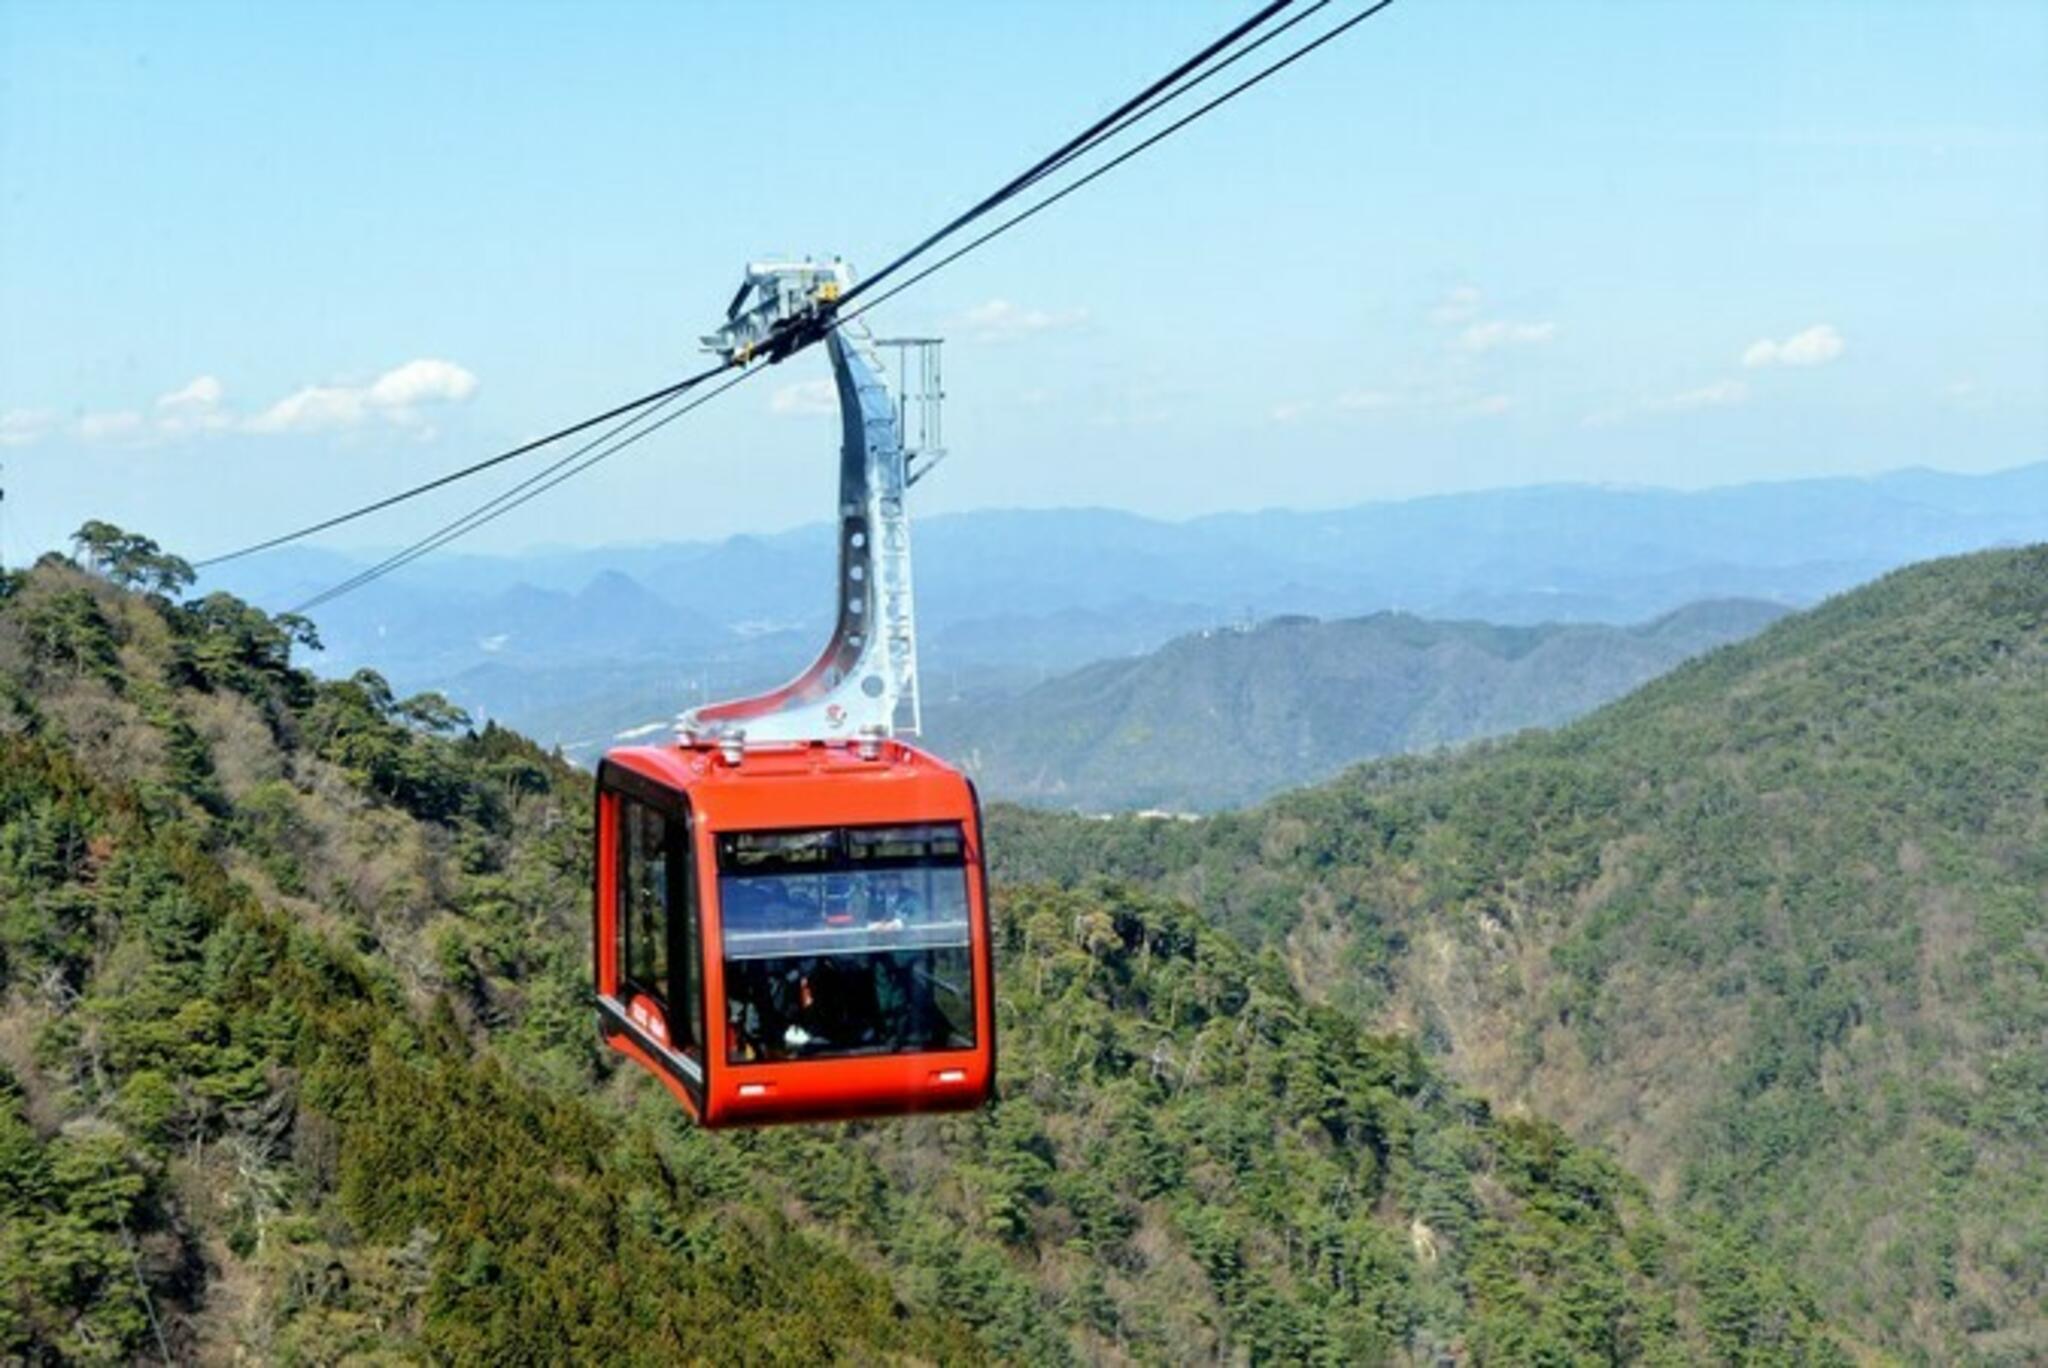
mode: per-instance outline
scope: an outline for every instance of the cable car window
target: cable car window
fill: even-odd
[[[964,837],[958,823],[723,834],[718,841],[729,1059],[740,1062],[962,1049],[975,1045],[972,965]]]
[[[704,1036],[704,1000],[702,982],[702,954],[698,892],[689,827],[684,821],[671,823],[671,848],[675,869],[672,888],[679,889],[678,913],[672,920],[672,951],[680,965],[684,1010],[672,1025],[675,1046],[694,1056],[700,1052]]]
[[[621,925],[625,939],[624,974],[635,990],[667,1002],[670,892],[668,822],[663,814],[644,803],[622,798],[618,811],[621,837],[619,892]]]

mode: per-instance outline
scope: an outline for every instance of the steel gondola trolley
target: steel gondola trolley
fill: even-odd
[[[673,744],[612,749],[597,772],[594,974],[602,1031],[609,1045],[659,1077],[698,1123],[713,1127],[958,1110],[983,1104],[994,1084],[994,989],[978,801],[969,779],[897,736],[918,726],[917,669],[906,492],[939,459],[937,352],[929,339],[903,344],[920,362],[918,410],[893,395],[874,340],[856,320],[835,321],[835,305],[852,281],[843,262],[756,262],[707,347],[736,362],[775,361],[822,335],[829,351],[843,425],[838,517],[838,612],[833,638],[809,670],[775,692],[685,712]],[[918,447],[906,449],[905,428],[916,417]]]

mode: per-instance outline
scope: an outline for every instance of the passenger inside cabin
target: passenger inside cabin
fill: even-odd
[[[866,921],[870,927],[899,927],[916,921],[922,913],[921,905],[908,881],[899,872],[885,871],[871,875],[867,881],[868,901]]]
[[[814,956],[736,963],[728,968],[728,1019],[736,1059],[749,1062],[800,1058],[818,1054],[860,1052],[888,1043],[891,1035],[881,1002],[889,993],[876,977],[890,967],[885,956]]]

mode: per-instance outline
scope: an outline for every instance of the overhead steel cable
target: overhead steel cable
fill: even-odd
[[[679,396],[670,395],[643,408],[506,490],[429,536],[360,571],[316,596],[316,601],[322,601],[370,582],[412,558],[412,554],[427,541],[454,526],[487,511],[654,415]]]
[[[649,409],[394,555],[290,610],[302,613],[363,586],[496,519],[641,440],[764,369],[747,369],[690,403],[574,465],[577,458],[653,414]],[[1025,222],[1390,7],[1395,0],[1376,0],[1363,10],[1296,48],[1046,197],[988,230],[851,311],[839,313],[834,323],[851,321]],[[1147,94],[1125,104],[1011,184],[1028,188],[1326,7],[1333,0],[1319,0],[1300,15],[1174,89],[1169,78],[1152,84]],[[630,404],[565,431],[579,431],[633,408],[680,397],[682,386]],[[730,362],[691,378],[692,386],[730,368]],[[923,250],[922,246],[891,264],[890,270]],[[1282,6],[1269,4],[1259,15],[1268,17]],[[859,285],[840,299],[842,306],[861,290]],[[862,286],[875,284],[880,274],[868,277]],[[1184,77],[1189,63],[1176,70]],[[946,234],[927,239],[926,247]]]
[[[1141,107],[1131,110],[1081,144],[1043,164],[1043,169],[1023,181],[1018,192],[1035,184],[1195,89],[1202,84],[1319,13],[1335,0],[1317,0],[1314,4],[1251,42],[1171,89],[1166,90]]]
[[[203,569],[283,545],[374,513],[495,467],[639,409],[671,399],[733,367],[729,360],[571,425],[407,489],[309,525],[208,558],[192,562],[194,569]]]
[[[842,322],[857,318],[1038,214],[1308,55],[1391,6],[1395,0],[1376,0],[1366,8],[1167,125],[1052,194],[962,245],[841,318]]]
[[[648,408],[604,435],[400,551],[289,610],[301,614],[366,585],[504,515],[649,436],[747,380],[765,372],[765,366],[739,371],[732,378],[635,432],[619,436],[626,429],[653,416],[660,407]],[[573,465],[569,463],[607,441],[611,443]]]
[[[1295,0],[1271,0],[1257,11],[1055,149],[1025,170],[848,290],[842,302],[850,302],[943,240],[1007,201],[1080,151],[1098,142],[1106,129],[1133,110],[1287,8]]]
[[[1266,5],[1026,170],[848,292],[847,302],[915,257],[1145,115],[1166,101],[1139,108],[1296,0],[1270,0]],[[425,482],[345,512],[194,563],[195,568],[204,569],[292,542],[364,517],[480,473],[623,415],[678,395],[737,364],[728,361],[572,425]],[[1293,26],[1291,21],[1268,38]],[[1189,86],[1164,97],[1175,98]]]

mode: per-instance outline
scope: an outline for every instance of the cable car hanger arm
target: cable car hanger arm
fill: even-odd
[[[723,742],[734,757],[743,745],[857,738],[871,745],[900,731],[915,734],[920,724],[909,518],[905,496],[910,482],[900,411],[867,327],[851,320],[833,322],[837,304],[853,281],[845,262],[765,261],[750,263],[723,327],[703,339],[704,347],[738,366],[755,357],[777,362],[819,335],[826,341],[841,415],[842,439],[836,522],[839,556],[833,634],[810,667],[788,683],[765,694],[693,708],[678,720],[686,737]]]

